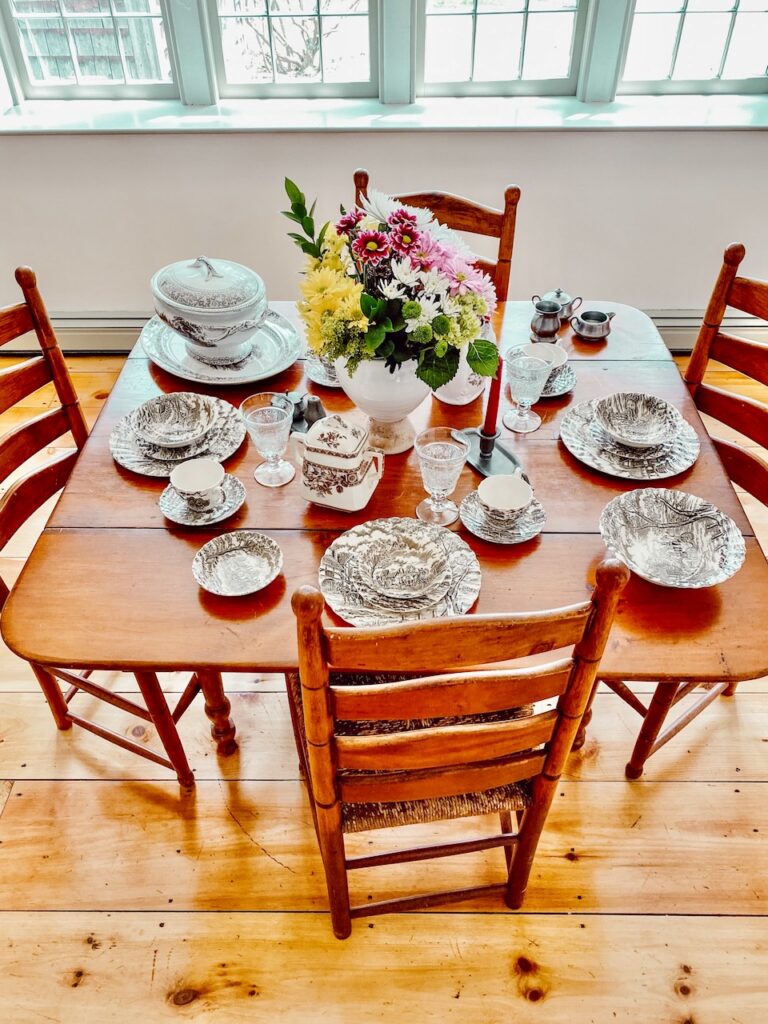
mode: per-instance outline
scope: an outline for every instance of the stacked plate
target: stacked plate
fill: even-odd
[[[336,539],[326,551],[321,561],[319,577],[320,588],[329,606],[344,620],[356,626],[379,626],[401,622],[465,614],[477,599],[481,582],[480,567],[476,556],[460,536],[444,528],[408,518],[393,518],[372,521],[353,528]]]
[[[690,468],[698,458],[700,446],[696,433],[673,406],[658,397],[633,393],[618,393],[604,398],[584,402],[569,410],[561,424],[560,437],[568,451],[575,457],[592,468],[611,475],[631,480],[655,480],[674,476]]]
[[[188,392],[159,395],[132,411],[117,424],[110,435],[110,450],[115,461],[128,470],[152,477],[168,478],[176,465],[194,458],[210,457],[220,462],[231,456],[239,447],[245,436],[245,425],[237,409],[225,400]]]

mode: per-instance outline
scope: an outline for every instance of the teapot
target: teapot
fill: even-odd
[[[572,297],[560,287],[555,290],[548,292],[541,297],[543,301],[550,301],[558,303],[561,307],[560,320],[561,325],[564,325],[581,305],[583,301],[581,297]]]
[[[312,424],[304,435],[294,434],[294,438],[302,450],[299,456],[301,467],[300,492],[305,499],[319,505],[350,512],[359,511],[367,505],[383,473],[384,455],[379,449],[368,447],[369,428],[335,414],[323,418]]]

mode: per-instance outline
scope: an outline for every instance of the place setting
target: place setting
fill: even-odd
[[[567,449],[574,457],[594,469],[618,477],[635,480],[658,480],[676,475],[690,468],[696,461],[700,452],[699,440],[693,428],[670,403],[656,396],[631,392],[619,392],[603,398],[585,401],[568,410],[560,425],[560,438]]]

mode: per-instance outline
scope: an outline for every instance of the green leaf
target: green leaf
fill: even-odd
[[[366,292],[361,293],[360,301],[361,311],[369,320],[373,320],[373,314],[377,304],[375,299]]]
[[[299,224],[301,224],[301,218],[297,216],[291,211],[281,211],[284,216],[290,220]]]
[[[420,355],[420,364],[416,372],[417,377],[429,385],[430,389],[435,390],[452,380],[458,370],[459,362],[459,350],[454,347],[450,347],[445,355],[441,357],[436,355],[434,348],[423,350],[423,359]]]
[[[365,347],[367,352],[372,353],[376,352],[379,347],[385,339],[385,331],[383,327],[379,325],[375,325],[369,329],[365,336]]]
[[[382,298],[376,301],[376,304],[374,312],[374,318],[377,322],[387,311],[388,304],[387,300]]]
[[[477,339],[468,344],[466,353],[467,361],[471,369],[482,376],[494,376],[498,366],[499,355],[497,346],[493,342],[483,339]]]
[[[316,198],[313,202],[309,211],[309,216],[313,218],[315,210],[316,206],[317,200]]]
[[[306,206],[302,203],[292,203],[291,208],[294,215],[298,217],[303,219],[307,214]]]
[[[321,259],[321,254],[319,249],[315,244],[310,241],[301,241],[300,247],[305,254],[310,255],[317,259]]]
[[[331,223],[327,222],[322,226],[318,236],[317,241],[318,246],[322,247],[327,231]]]
[[[387,333],[394,332],[394,327],[390,318],[386,317],[379,321],[380,325],[384,328]]]
[[[305,199],[304,195],[298,187],[293,181],[286,177],[284,183],[286,192],[291,203],[304,203]]]
[[[305,232],[310,238],[314,238],[315,228],[313,219],[309,216],[302,217],[301,223],[302,227]]]
[[[394,343],[391,338],[386,338],[377,350],[377,355],[382,357],[387,358],[394,352]]]

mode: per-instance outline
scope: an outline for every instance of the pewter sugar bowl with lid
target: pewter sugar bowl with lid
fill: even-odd
[[[367,505],[383,473],[385,456],[380,450],[369,446],[369,427],[334,414],[323,418],[312,424],[305,435],[293,435],[295,441],[300,447],[301,477],[299,486],[302,496],[313,503],[345,511],[359,511]]]
[[[201,256],[193,260],[182,260],[165,266],[154,275],[151,281],[156,313],[164,322],[184,337],[189,355],[211,365],[228,365],[246,358],[251,352],[254,336],[268,313],[264,282],[253,270],[238,263],[222,259],[211,259]]]
[[[579,307],[582,303],[582,297],[573,297],[566,292],[560,287],[541,296],[542,301],[554,302],[561,306],[561,310],[559,316],[561,325],[564,325]]]

